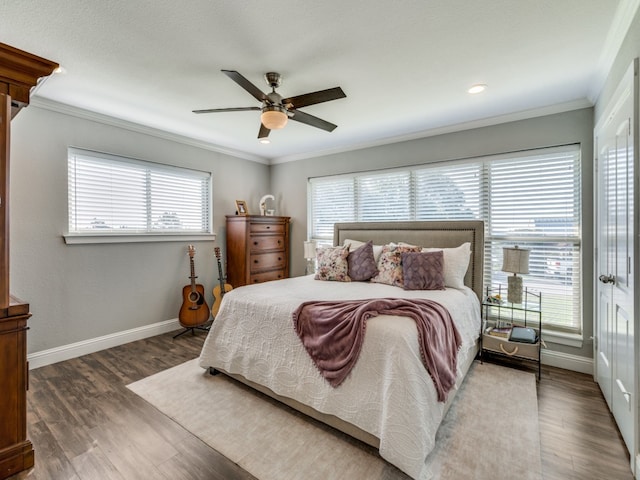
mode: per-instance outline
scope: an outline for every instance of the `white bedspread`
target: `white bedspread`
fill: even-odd
[[[304,300],[348,300],[389,297],[402,298],[427,298],[440,302],[450,311],[462,337],[459,359],[457,389],[464,375],[460,367],[474,345],[480,330],[480,305],[471,289],[449,289],[442,291],[406,291],[398,287],[360,282],[330,282],[314,280],[311,275],[237,288],[225,294],[221,307],[203,347],[199,361],[201,368],[216,367],[267,387],[276,393],[310,406],[321,412],[334,415],[380,438],[380,456],[415,479],[427,478],[426,457],[433,448],[437,429],[444,415],[444,404],[438,401],[432,381],[421,360],[415,323],[407,317],[379,316],[368,320],[363,348],[359,360],[349,376],[338,388],[331,387],[314,365],[293,328],[292,313]]]

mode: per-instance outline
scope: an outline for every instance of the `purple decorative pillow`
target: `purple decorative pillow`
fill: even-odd
[[[347,257],[349,253],[349,249],[347,245],[346,247],[317,248],[317,261],[318,265],[315,280],[337,281],[348,282],[351,280],[348,274],[348,268]]]
[[[402,253],[402,265],[404,280],[404,290],[445,290],[444,271],[444,255],[442,251],[435,252],[427,252],[414,253],[412,252]]]
[[[347,258],[348,266],[348,274],[352,281],[368,281],[379,272],[378,271],[374,254],[372,241],[369,241],[356,249],[350,252]]]

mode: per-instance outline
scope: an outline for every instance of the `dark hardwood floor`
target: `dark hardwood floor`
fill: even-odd
[[[198,356],[206,333],[200,332],[173,339],[170,333],[124,345],[31,371],[28,398],[28,432],[36,453],[36,466],[30,471],[13,476],[11,480],[59,480],[158,479],[229,480],[254,478],[195,437],[126,388],[128,384]],[[542,378],[538,385],[539,415],[543,474],[544,480],[632,480],[628,455],[603,398],[591,377],[550,367],[543,367]],[[215,412],[201,412],[210,416],[215,422]]]

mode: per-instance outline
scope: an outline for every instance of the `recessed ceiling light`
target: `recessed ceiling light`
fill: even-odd
[[[475,85],[474,85],[468,89],[468,93],[472,94],[476,94],[481,93],[485,91],[487,87],[487,85],[483,84],[477,84]]]
[[[270,140],[267,138],[264,138],[259,140],[259,142],[262,144],[270,144]]]

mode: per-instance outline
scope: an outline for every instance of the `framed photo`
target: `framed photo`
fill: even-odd
[[[249,214],[247,206],[245,201],[243,200],[236,200],[235,203],[236,203],[237,213],[239,215],[245,216]]]

